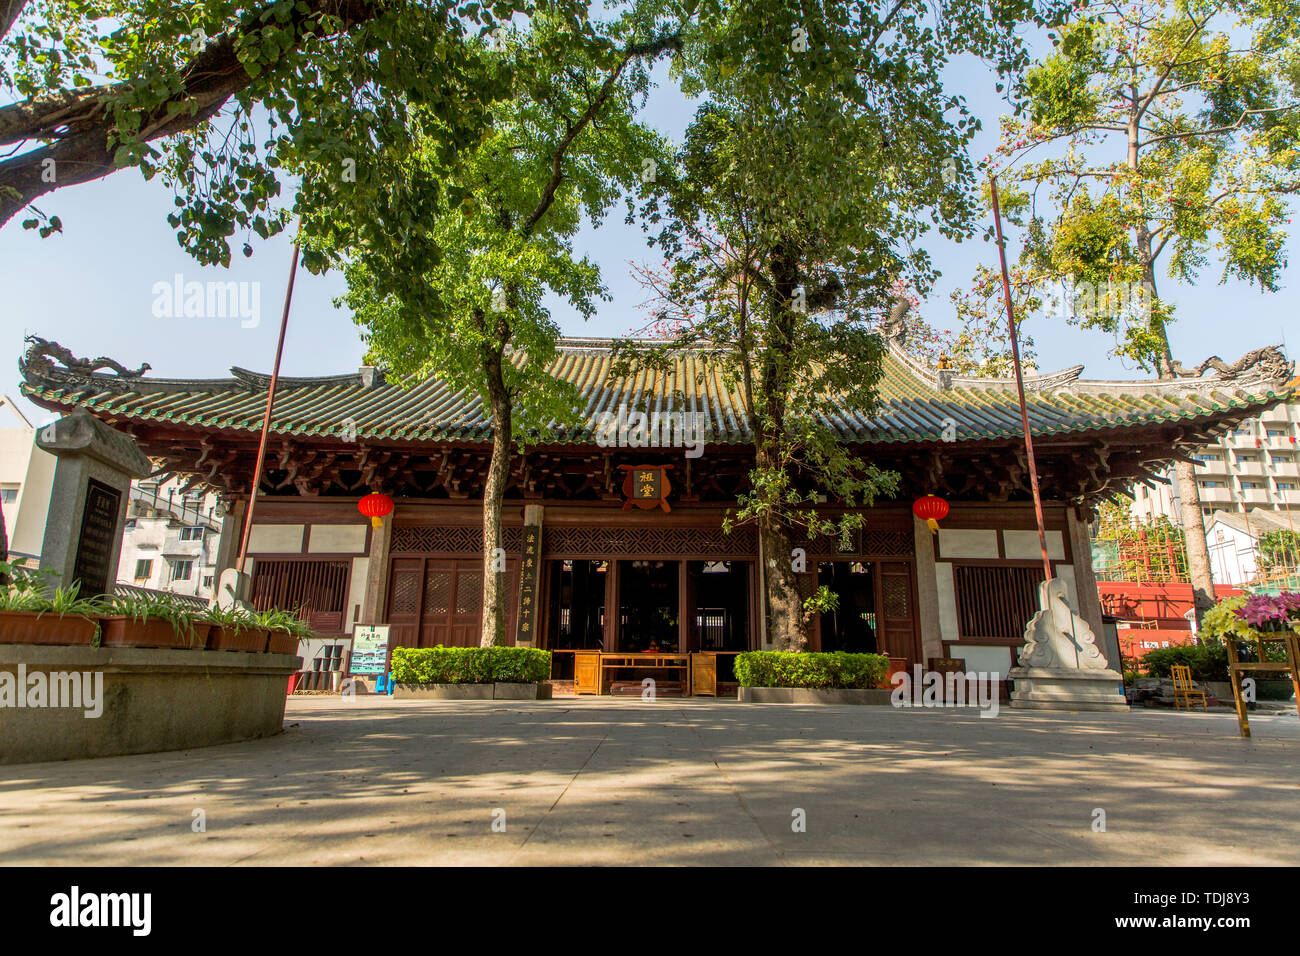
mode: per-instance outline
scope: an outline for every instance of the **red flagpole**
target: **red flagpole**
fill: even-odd
[[[245,564],[260,480],[263,470],[265,454],[282,356],[299,255],[299,246],[295,242],[290,272],[282,314],[278,340],[254,472],[251,485],[248,508],[245,518],[236,570],[242,574]]]
[[[1014,315],[1000,214],[1000,210],[995,176],[990,174],[991,193],[1003,287],[1022,424],[1032,494],[1035,510],[1040,547],[1046,580],[1052,580],[1053,576],[1046,543],[1045,526],[1037,472],[1028,415],[1018,343],[1017,328]]]

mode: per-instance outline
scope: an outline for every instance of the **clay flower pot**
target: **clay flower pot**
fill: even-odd
[[[114,616],[101,619],[103,633],[102,646],[111,647],[161,648],[170,649],[204,649],[206,635],[201,626],[188,633],[176,629],[170,621],[159,619],[139,620],[124,616]]]
[[[61,617],[56,613],[48,611],[42,613],[30,612],[6,611],[0,613],[0,643],[10,644],[57,645],[91,645],[95,636],[97,621],[72,614]]]
[[[297,654],[299,643],[298,638],[290,632],[273,630],[269,632],[267,648],[268,653],[277,654]]]
[[[207,644],[208,650],[225,651],[250,652],[260,653],[265,651],[267,643],[267,631],[259,629],[237,629],[218,626],[212,626]]]

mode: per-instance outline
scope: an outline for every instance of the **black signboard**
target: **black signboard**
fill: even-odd
[[[534,640],[538,607],[538,598],[540,579],[540,555],[542,534],[540,525],[526,525],[523,530],[523,547],[520,568],[520,583],[516,641],[516,646],[531,646]]]
[[[80,534],[77,542],[73,574],[74,579],[81,582],[80,596],[87,597],[108,593],[111,577],[109,563],[117,538],[117,521],[121,498],[119,491],[101,482],[89,479]]]

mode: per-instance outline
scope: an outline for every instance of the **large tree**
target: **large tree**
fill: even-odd
[[[421,144],[394,164],[391,175],[371,189],[328,193],[344,200],[320,205],[314,214],[333,221],[347,239],[335,247],[347,252],[348,302],[362,327],[371,358],[399,381],[420,381],[434,375],[475,394],[491,418],[492,446],[483,499],[482,646],[504,642],[506,610],[502,510],[515,444],[524,444],[554,422],[576,423],[577,392],[548,374],[559,333],[545,300],[554,294],[587,316],[604,292],[596,264],[574,252],[571,241],[585,218],[598,222],[624,191],[640,185],[646,164],[665,152],[657,136],[633,120],[634,105],[647,90],[646,62],[678,45],[675,30],[656,15],[656,2],[635,2],[602,20],[591,20],[581,8],[537,11],[525,29],[496,34],[484,46],[511,95],[495,104],[482,140],[447,163],[432,161]]]
[[[645,210],[652,236],[671,262],[670,273],[654,285],[660,301],[654,321],[671,335],[655,347],[629,341],[620,350],[624,366],[662,364],[681,346],[700,348],[742,396],[755,448],[755,464],[731,520],[756,523],[763,560],[769,638],[779,649],[805,648],[808,611],[829,599],[824,592],[805,599],[798,589],[799,556],[791,549],[795,533],[848,535],[865,520],[861,509],[895,489],[897,478],[850,453],[827,422],[872,412],[885,348],[872,330],[895,305],[899,287],[925,292],[935,271],[919,242],[931,228],[953,237],[973,231],[972,172],[966,146],[980,125],[944,82],[944,66],[958,52],[985,56],[1009,72],[1026,63],[1013,27],[1041,15],[1032,3],[985,5],[961,0],[925,7],[824,0],[796,5],[780,2],[721,3],[703,0],[682,63],[683,89],[706,97],[661,188]],[[818,502],[845,509],[834,521]]]
[[[1300,7],[1294,0],[1136,0],[1092,4],[1078,12],[1053,39],[1054,51],[1026,73],[1024,114],[1004,118],[1000,153],[1008,219],[1025,226],[1021,295],[1061,299],[1067,319],[1082,327],[1098,329],[1116,337],[1116,352],[1166,378],[1203,372],[1207,363],[1190,372],[1174,358],[1166,328],[1175,315],[1172,302],[1158,293],[1162,277],[1181,284],[1195,284],[1214,258],[1221,265],[1220,282],[1233,277],[1276,292],[1283,269],[1291,198],[1300,188]],[[1214,590],[1194,465],[1188,460],[1175,465],[1181,513],[1198,613],[1212,607]]]
[[[534,6],[521,0],[277,0],[191,3],[180,0],[3,0],[0,4],[0,87],[13,101],[0,107],[0,227],[25,209],[24,225],[47,234],[64,226],[48,195],[61,188],[101,178],[125,167],[138,167],[148,179],[160,174],[177,191],[177,209],[171,218],[181,244],[203,264],[228,263],[232,241],[278,233],[292,217],[279,193],[298,157],[342,171],[376,147],[398,146],[408,140],[407,110],[419,105],[442,117],[441,135],[453,149],[477,141],[486,108],[505,88],[485,78],[475,42],[482,31]]]

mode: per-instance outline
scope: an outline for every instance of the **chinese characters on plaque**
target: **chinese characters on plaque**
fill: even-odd
[[[627,499],[624,505],[624,510],[629,510],[634,507],[645,509],[659,508],[666,512],[672,511],[667,499],[672,488],[667,473],[673,465],[619,465],[626,473],[622,490]]]
[[[536,630],[536,620],[540,579],[541,525],[525,525],[523,529],[523,544],[520,568],[519,612],[517,622],[516,646],[529,646],[533,644]]]

